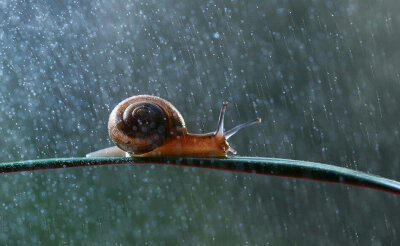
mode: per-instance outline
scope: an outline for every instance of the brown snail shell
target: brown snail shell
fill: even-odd
[[[121,149],[129,153],[139,154],[148,152],[160,146],[169,138],[178,133],[186,131],[184,119],[176,108],[169,102],[159,97],[146,95],[140,95],[127,98],[116,106],[110,115],[108,126],[109,134],[114,143]]]

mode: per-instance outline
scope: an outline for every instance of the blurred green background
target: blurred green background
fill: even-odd
[[[172,102],[182,113],[190,133],[212,132],[216,127],[220,106],[223,101],[229,100],[225,126],[229,128],[257,116],[263,118],[263,123],[244,130],[229,141],[240,155],[277,157],[322,162],[364,171],[400,181],[399,129],[400,59],[400,3],[395,0],[331,1],[300,0],[240,1],[236,0],[196,1],[6,1],[0,2],[0,162],[45,158],[83,156],[89,152],[112,145],[107,133],[108,114],[118,102],[132,95],[145,94],[160,96]],[[0,175],[0,243],[9,245],[56,244],[77,245],[124,245],[128,244],[169,245],[395,245],[400,242],[399,197],[373,190],[299,180],[178,167],[150,166],[109,166],[105,167],[42,171]]]

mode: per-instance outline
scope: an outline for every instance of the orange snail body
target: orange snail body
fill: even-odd
[[[88,154],[87,156],[120,156],[126,153],[128,156],[142,157],[177,156],[196,157],[227,157],[228,151],[236,153],[228,144],[227,139],[241,129],[250,125],[261,122],[259,118],[240,125],[224,133],[223,128],[223,123],[224,115],[227,103],[223,103],[216,132],[201,134],[189,134],[186,128],[184,120],[178,110],[170,103],[162,98],[146,95],[138,95],[126,99],[120,103],[115,107],[110,115],[108,125],[109,135],[118,148],[109,148]]]

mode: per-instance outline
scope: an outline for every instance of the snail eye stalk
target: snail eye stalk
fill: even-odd
[[[242,129],[250,126],[254,124],[261,123],[261,118],[257,118],[239,125],[225,132],[224,133],[223,127],[224,129],[224,117],[228,102],[224,102],[221,108],[218,124],[217,129],[214,135],[218,135],[223,136],[226,138],[224,139],[228,139]],[[231,152],[237,152],[232,149],[233,151]]]
[[[224,134],[225,138],[228,139],[242,129],[258,123],[261,123],[261,118],[257,118],[252,120],[239,125],[235,127],[230,130],[226,131]]]
[[[221,108],[218,124],[217,129],[215,133],[215,135],[223,136],[224,134],[224,130],[223,132],[224,126],[224,118],[226,107],[227,109],[228,102],[223,102],[223,104]]]

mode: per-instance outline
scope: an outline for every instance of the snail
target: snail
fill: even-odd
[[[213,132],[202,134],[192,134],[187,131],[184,120],[178,110],[169,102],[159,97],[147,95],[138,95],[126,99],[119,103],[113,110],[110,115],[108,123],[108,130],[110,137],[117,147],[112,147],[93,152],[87,155],[87,157],[102,156],[118,156],[151,157],[169,156],[182,157],[227,157],[228,151],[236,155],[236,151],[228,144],[227,140],[240,130],[251,125],[262,122],[260,118],[249,121],[224,132],[224,118],[227,102],[223,103],[220,113],[217,130]]]

